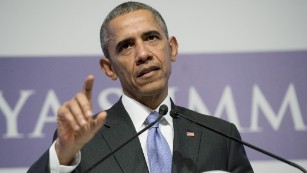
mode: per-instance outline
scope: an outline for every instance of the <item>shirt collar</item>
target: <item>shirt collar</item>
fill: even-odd
[[[167,113],[161,120],[161,121],[166,122],[173,128],[173,122],[172,118],[169,113],[171,108],[171,104],[170,97],[168,94],[167,96],[162,103],[158,106],[156,110],[153,110],[142,104],[124,94],[123,93],[122,101],[123,105],[130,116],[131,119],[135,127],[137,132],[141,130],[142,125],[144,124],[147,117],[152,111],[159,111],[159,107],[163,104],[164,104],[168,107],[169,111]]]

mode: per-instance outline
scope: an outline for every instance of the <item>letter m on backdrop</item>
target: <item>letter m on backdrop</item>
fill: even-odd
[[[274,111],[267,100],[258,86],[256,85],[253,86],[253,91],[251,119],[251,126],[250,130],[253,131],[261,131],[261,127],[259,127],[259,110],[261,110],[271,126],[276,131],[278,130],[281,124],[286,112],[286,111],[289,106],[290,113],[291,113],[295,131],[306,131],[307,129],[307,128],[304,123],[302,115],[297,97],[294,85],[290,83],[277,114]]]

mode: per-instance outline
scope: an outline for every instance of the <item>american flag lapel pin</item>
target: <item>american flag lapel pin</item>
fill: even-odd
[[[186,133],[187,137],[194,137],[195,135],[195,133],[190,131],[187,131]]]

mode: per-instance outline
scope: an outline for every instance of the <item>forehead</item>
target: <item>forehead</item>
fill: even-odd
[[[150,11],[146,10],[136,10],[119,16],[115,18],[110,21],[107,28],[107,32],[108,38],[112,40],[118,37],[128,36],[132,36],[132,35],[137,33],[141,33],[145,31],[152,30],[162,31],[162,29],[158,22]]]

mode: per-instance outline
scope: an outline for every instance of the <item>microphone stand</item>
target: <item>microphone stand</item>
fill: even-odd
[[[85,173],[87,173],[89,172],[102,162],[109,157],[126,145],[141,134],[145,131],[147,130],[159,121],[168,111],[168,109],[166,105],[161,105],[159,109],[159,117],[154,121],[140,131],[132,137],[122,144],[105,156],[99,160],[89,168],[86,171],[85,169]]]
[[[305,173],[307,173],[307,172],[304,168],[299,165],[295,163],[285,159],[281,157],[269,152],[265,150],[255,146],[251,144],[233,137],[231,136],[229,136],[223,133],[209,127],[205,125],[201,124],[196,121],[185,115],[180,113],[173,109],[174,110],[171,110],[170,114],[174,119],[181,117],[190,121],[198,125],[216,133],[223,136],[227,138],[235,141],[239,143],[249,147],[262,153],[274,158],[290,165],[294,167],[299,169],[300,170]]]

